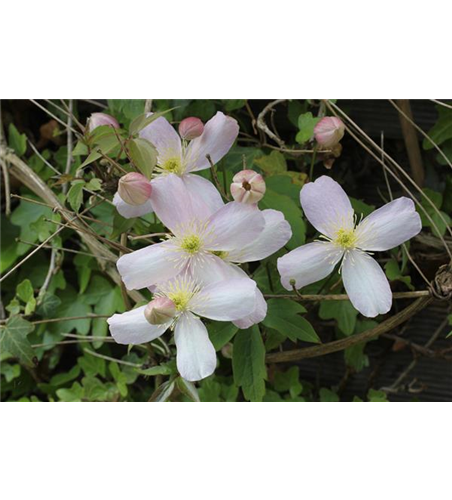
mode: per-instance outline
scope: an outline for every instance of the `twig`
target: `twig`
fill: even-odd
[[[145,239],[158,236],[169,236],[169,233],[150,233],[150,234],[135,236],[128,235],[128,239],[132,241]]]
[[[265,359],[269,363],[278,363],[298,361],[302,359],[310,358],[324,355],[343,350],[357,344],[368,341],[396,327],[427,306],[433,299],[429,296],[425,296],[419,298],[414,302],[398,313],[379,324],[379,325],[364,332],[356,335],[317,346],[268,354]]]
[[[10,184],[9,171],[7,163],[3,161],[0,162],[0,163],[3,175],[4,184],[5,200],[5,213],[7,217],[11,214],[11,203]]]
[[[447,108],[452,109],[452,105],[447,104],[441,101],[433,99],[431,99],[429,100],[437,104]]]
[[[133,307],[132,306],[128,297],[126,288],[123,281],[121,281],[121,292],[126,309],[129,310]],[[120,242],[123,247],[127,249],[127,233],[122,233],[121,236]],[[120,251],[120,256],[124,255],[124,251]]]
[[[153,100],[151,99],[146,99],[145,103],[144,112],[146,114],[151,112]]]
[[[88,252],[81,251],[70,249],[63,247],[59,247],[58,250],[65,252],[84,255],[94,258],[99,259],[99,258],[105,260],[112,262],[116,262],[117,259],[111,259],[107,257],[92,254]],[[16,238],[16,241],[25,244],[36,247],[40,245],[34,243],[23,240],[19,238]],[[53,249],[55,248],[49,245],[45,245],[41,248],[49,249]]]
[[[38,157],[43,161],[46,166],[50,168],[53,172],[59,176],[61,175],[61,172],[59,171],[49,163],[37,149],[28,137],[27,138],[28,144],[29,144],[31,148]]]
[[[29,100],[55,120],[66,128],[67,128],[68,124],[63,121],[43,106],[36,101],[32,99]],[[72,132],[78,136],[80,135],[76,130],[72,128]]]
[[[67,122],[67,157],[66,161],[65,174],[67,175],[70,173],[72,161],[72,156],[73,140],[71,128],[72,128],[72,119],[73,101],[71,98],[69,101],[69,112]],[[67,182],[63,184],[62,190],[65,195],[67,193],[69,184]]]
[[[51,280],[55,272],[56,264],[55,266],[57,252],[56,248],[52,247],[49,266],[47,274],[44,282],[39,292],[38,297],[38,301],[37,299],[38,304],[41,302],[51,282]]]
[[[257,128],[263,132],[277,143],[279,147],[283,148],[285,146],[285,142],[282,140],[274,133],[270,130],[265,121],[265,117],[268,112],[272,111],[275,106],[286,101],[288,99],[280,99],[271,102],[264,108],[258,116],[257,121]]]
[[[212,160],[210,154],[207,154],[206,157],[210,165],[210,167],[212,178],[218,190],[221,194],[223,198],[229,201],[231,201],[231,199],[228,194],[227,194],[223,188],[220,183]]]
[[[112,357],[106,356],[88,349],[85,349],[84,352],[85,352],[99,358],[109,361],[116,362],[116,363],[128,366],[139,368],[143,367],[142,366],[141,364],[133,363],[125,361],[120,360]]]
[[[263,296],[268,299],[272,298],[291,299],[297,301],[319,301],[332,300],[339,301],[350,300],[348,294],[327,294],[323,295],[307,294],[300,294],[297,290],[296,295],[286,294],[267,294]],[[393,299],[404,299],[413,298],[426,297],[430,296],[430,291],[426,290],[419,291],[399,292],[392,293]]]

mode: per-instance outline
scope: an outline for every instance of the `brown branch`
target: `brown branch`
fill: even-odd
[[[297,293],[296,295],[288,294],[267,294],[263,296],[268,299],[272,298],[291,299],[297,301],[314,301],[337,300],[341,301],[346,300],[350,300],[347,294],[320,294],[315,295],[303,294]],[[399,292],[393,293],[393,299],[401,299],[414,298],[425,297],[430,295],[430,291],[426,290],[420,290],[422,291]]]
[[[267,363],[278,363],[300,361],[298,360],[320,356],[343,350],[354,345],[371,340],[376,337],[393,329],[427,306],[433,299],[429,296],[420,297],[420,298],[398,313],[384,321],[377,326],[359,334],[322,345],[299,349],[268,354],[266,358]]]
[[[279,147],[284,148],[286,143],[278,137],[275,133],[270,130],[265,121],[265,117],[268,112],[272,111],[275,106],[286,101],[286,99],[279,99],[269,103],[261,112],[258,116],[257,121],[257,128],[263,132],[269,137],[277,143]]]

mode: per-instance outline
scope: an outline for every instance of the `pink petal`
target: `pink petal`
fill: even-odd
[[[111,334],[117,343],[122,344],[139,344],[149,342],[162,335],[167,329],[171,322],[160,325],[152,325],[146,320],[144,312],[146,305],[121,314],[115,314],[107,320],[109,325]]]
[[[186,158],[187,162],[187,171],[195,171],[205,169],[211,166],[206,158],[206,154],[210,155],[214,164],[221,160],[231,148],[239,133],[239,127],[237,121],[230,117],[226,116],[221,112],[217,112],[215,116],[206,123],[203,134],[198,138],[194,139],[189,145]]]
[[[222,207],[225,205],[220,194],[214,185],[208,180],[198,175],[192,174],[186,174],[181,177],[188,191],[193,203],[202,202],[201,210],[204,210],[204,214],[206,218],[213,214]],[[205,212],[206,206],[209,211]]]
[[[140,205],[130,205],[123,201],[120,196],[118,192],[114,194],[113,202],[116,207],[118,212],[122,217],[129,218],[139,217],[153,212],[154,211],[152,206],[151,199],[147,200],[144,204]]]
[[[140,133],[140,137],[148,140],[157,148],[159,164],[162,164],[167,159],[175,157],[181,158],[182,153],[181,140],[178,134],[171,124],[164,117],[160,117],[144,128]]]
[[[353,229],[354,225],[353,216],[353,210],[349,199],[340,185],[328,176],[321,176],[315,182],[311,182],[303,186],[300,195],[301,204],[306,216],[310,222],[319,232],[334,239],[337,229]]]
[[[214,347],[209,338],[207,330],[201,320],[190,313],[184,313],[177,322],[174,335],[177,351],[177,357],[176,359],[178,371],[183,378],[189,381],[197,381],[207,377],[213,373],[216,367],[216,355]]]
[[[422,228],[421,218],[415,209],[415,205],[411,199],[405,197],[401,197],[391,202],[376,210],[362,221],[358,226],[356,230],[356,234],[358,238],[357,246],[363,250],[382,251],[391,249],[405,242],[419,233]]]
[[[358,250],[353,250],[348,252],[345,258],[342,269],[342,278],[347,293],[354,307],[362,314],[367,317],[374,317],[380,314],[385,314],[391,309],[392,303],[392,293],[387,279],[384,272],[378,263],[371,257],[367,254]]]
[[[302,246],[292,251],[277,260],[277,267],[281,277],[281,284],[288,290],[292,290],[291,279],[295,280],[295,285],[297,289],[318,281],[329,275],[340,260],[343,254],[343,250],[332,243],[324,242],[314,242]]]
[[[267,313],[267,304],[260,290],[256,287],[256,305],[254,311],[249,315],[242,318],[238,320],[233,321],[234,325],[241,329],[246,329],[251,327],[252,325],[260,323],[266,317]]]
[[[290,239],[292,235],[292,231],[289,223],[284,219],[284,215],[280,212],[272,209],[268,209],[261,212],[265,221],[265,227],[261,234],[251,243],[242,248],[239,248],[231,252],[228,256],[228,260],[241,263],[261,260],[271,255],[281,249]]]
[[[183,271],[174,264],[178,256],[178,250],[169,242],[162,242],[164,243],[155,244],[122,256],[117,263],[118,270],[125,285],[129,290],[145,288],[160,282],[170,279]]]

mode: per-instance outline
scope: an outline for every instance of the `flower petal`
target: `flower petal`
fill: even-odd
[[[245,329],[249,328],[253,325],[259,323],[265,319],[267,312],[267,304],[260,290],[256,287],[256,306],[253,312],[249,315],[245,317],[238,320],[233,321],[234,325],[241,329]]]
[[[281,277],[281,282],[284,288],[288,290],[293,290],[290,282],[293,278],[296,283],[295,285],[297,289],[318,281],[329,275],[340,260],[343,254],[343,250],[332,243],[326,242],[314,242],[302,246],[292,251],[277,260],[277,267]]]
[[[312,225],[321,233],[333,238],[338,229],[353,229],[354,225],[353,216],[353,210],[350,201],[345,192],[339,184],[331,178],[327,176],[321,176],[315,182],[311,182],[303,186],[300,195],[301,204],[306,216]]]
[[[174,157],[181,158],[182,153],[181,140],[175,129],[173,127],[164,117],[160,117],[144,128],[139,135],[153,144],[157,150],[159,164],[161,164],[168,159]]]
[[[292,231],[290,225],[285,219],[283,214],[279,211],[268,209],[261,212],[265,221],[265,225],[264,229],[258,237],[251,243],[242,248],[239,248],[229,253],[227,259],[232,262],[249,262],[261,260],[271,255],[283,247],[290,239],[292,235]]]
[[[371,257],[367,254],[358,250],[351,250],[346,256],[342,268],[342,278],[347,293],[354,307],[362,314],[367,317],[374,317],[380,314],[384,314],[388,312],[392,305],[392,293],[389,284],[384,272],[378,263]]]
[[[422,228],[421,218],[415,209],[415,205],[411,199],[405,197],[401,197],[388,203],[382,207],[376,210],[362,221],[356,229],[356,236],[358,237],[357,246],[363,250],[382,251],[391,249],[405,242],[419,233]]]
[[[152,325],[145,319],[144,312],[146,305],[121,314],[115,314],[107,320],[109,325],[111,334],[117,343],[122,344],[139,344],[151,341],[163,334],[172,322],[161,325]]]
[[[210,212],[205,212],[206,218],[211,215],[225,205],[219,192],[213,184],[208,180],[198,175],[192,174],[186,174],[181,177],[192,199],[192,203],[197,203],[200,199],[203,203],[203,210],[207,206]]]
[[[229,321],[243,318],[247,316],[255,310],[256,304],[256,283],[249,278],[235,278],[216,282],[203,288],[192,300],[189,305],[190,310],[199,315],[211,319],[221,321]]]
[[[237,137],[239,132],[239,127],[237,121],[231,117],[225,116],[222,112],[218,112],[215,116],[205,124],[203,135],[193,140],[188,147],[186,159],[187,163],[187,171],[197,171],[211,167],[205,155],[209,154],[214,164],[215,164],[229,151]]]
[[[209,228],[213,230],[212,244],[209,250],[216,250],[229,251],[239,249],[255,240],[262,232],[265,226],[265,221],[263,215],[256,207],[235,202],[232,202],[225,205],[212,216],[209,220]]]
[[[184,313],[179,319],[176,324],[174,336],[177,350],[177,367],[179,372],[184,379],[194,382],[202,379],[212,374],[216,367],[216,354],[212,343],[209,338],[207,330],[201,320],[190,313]]]
[[[222,259],[215,255],[207,253],[203,255],[203,260],[198,262],[195,258],[191,261],[189,269],[191,276],[195,279],[198,284],[205,286],[224,280],[233,278],[248,277],[248,275],[242,270],[233,264]]]
[[[180,228],[194,220],[204,221],[210,216],[211,212],[206,204],[199,197],[193,196],[191,194],[182,178],[174,174],[169,174],[158,178],[152,182],[153,189],[152,196],[152,202],[155,212],[163,224],[176,234]]]
[[[170,279],[180,273],[183,270],[174,263],[177,258],[178,249],[168,242],[163,243],[155,244],[122,256],[117,263],[118,270],[125,285],[129,290],[145,288],[160,282]]]
[[[116,207],[118,212],[122,217],[129,219],[130,218],[138,217],[154,212],[150,198],[144,204],[140,205],[130,205],[123,201],[118,192],[114,194],[113,203]]]

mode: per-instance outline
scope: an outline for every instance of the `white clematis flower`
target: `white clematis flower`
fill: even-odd
[[[300,194],[301,205],[308,220],[321,233],[326,241],[317,241],[295,249],[278,260],[278,270],[281,276],[282,285],[288,290],[292,289],[290,282],[294,280],[297,289],[320,280],[329,275],[337,264],[342,260],[341,268],[344,287],[354,307],[365,316],[372,317],[389,312],[392,305],[392,292],[384,272],[379,265],[367,252],[388,250],[405,242],[419,233],[422,227],[419,215],[415,209],[413,201],[405,197],[399,198],[381,207],[357,224],[350,201],[341,186],[329,177],[323,176],[304,186]]]
[[[117,343],[124,344],[139,344],[151,341],[162,335],[168,329],[174,330],[174,335],[177,351],[177,368],[182,377],[189,381],[198,381],[212,374],[216,366],[216,355],[215,350],[209,338],[207,330],[199,317],[220,321],[233,321],[248,315],[250,310],[254,310],[256,297],[255,291],[256,285],[252,280],[239,278],[222,281],[206,286],[198,285],[196,281],[188,274],[158,285],[154,297],[168,299],[173,303],[176,310],[174,317],[169,318],[167,322],[156,325],[150,323],[145,314],[147,306],[143,306],[122,314],[116,314],[108,319],[111,334]]]

